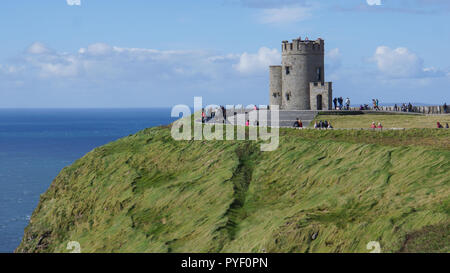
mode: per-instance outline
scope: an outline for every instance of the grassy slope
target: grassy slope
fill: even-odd
[[[406,146],[397,141],[392,146],[392,139],[406,139],[403,132],[338,132],[282,130],[279,148],[273,152],[260,152],[258,143],[246,141],[175,141],[171,138],[169,129],[160,127],[147,130],[96,149],[61,172],[41,200],[31,219],[17,252],[66,252],[67,241],[79,241],[83,252],[262,252],[368,252],[365,245],[370,241],[380,241],[383,252],[408,251],[450,251],[448,229],[450,206],[450,189],[449,185],[450,151],[441,147],[437,149],[430,143],[426,146]],[[448,139],[450,133],[433,130],[420,130],[413,133],[417,136]],[[316,233],[318,237],[313,241],[310,236]]]
[[[373,121],[376,125],[380,121],[385,128],[436,128],[436,124],[438,120],[444,127],[446,123],[450,123],[450,115],[437,115],[435,116],[425,115],[390,114],[366,114],[362,115],[348,115],[344,116],[334,115],[318,115],[315,120],[329,120],[335,128],[369,128]],[[312,121],[311,126],[314,124]]]

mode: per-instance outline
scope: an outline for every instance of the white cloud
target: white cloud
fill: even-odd
[[[377,6],[382,5],[382,4],[381,0],[366,0],[368,5],[372,6],[377,5]]]
[[[31,54],[40,54],[49,53],[50,51],[45,45],[39,42],[35,42],[30,46],[28,47],[27,52]]]
[[[66,0],[67,4],[71,6],[75,6],[73,5],[80,6],[81,4],[81,0]]]
[[[326,78],[329,80],[334,81],[338,81],[340,80],[340,76],[342,72],[340,68],[341,68],[342,64],[342,55],[339,48],[335,48],[326,52],[325,57],[325,66]]]
[[[163,80],[197,80],[206,81],[223,77],[233,73],[238,74],[232,67],[242,55],[234,54],[218,55],[207,51],[197,50],[161,50],[145,48],[129,48],[113,46],[103,43],[95,43],[82,48],[73,53],[64,53],[51,50],[44,44],[36,42],[29,47],[23,55],[15,58],[13,63],[0,65],[0,70],[4,75],[9,74],[24,78],[36,77],[40,79],[59,78],[71,78],[75,80],[100,82],[105,81],[116,82],[121,80],[152,81],[156,79]]]
[[[263,9],[259,14],[259,22],[266,24],[282,24],[293,23],[309,19],[312,15],[311,14],[311,8],[302,6],[284,6],[279,8],[273,8]]]
[[[239,72],[244,74],[261,72],[263,71],[267,71],[270,65],[277,65],[281,63],[281,55],[278,50],[274,49],[270,49],[266,47],[261,47],[256,54],[250,54],[246,52],[241,55],[238,63],[233,66]]]
[[[341,66],[342,62],[342,56],[340,51],[339,48],[335,48],[328,51],[325,56],[325,61],[327,66],[327,70],[331,70],[332,72]]]
[[[446,13],[450,12],[450,1],[446,0],[357,0],[361,2],[358,4],[353,4],[353,3],[349,6],[345,4],[339,4],[336,6],[338,10],[345,11],[379,12],[407,13],[412,14],[437,14]],[[341,2],[354,2],[352,1],[338,1]],[[375,8],[381,6],[384,8]]]
[[[442,76],[443,72],[434,68],[426,68],[422,59],[414,53],[403,47],[399,47],[395,49],[392,49],[386,46],[379,46],[376,50],[372,60],[377,64],[378,70],[384,75],[391,78],[410,78],[431,77]]]
[[[392,49],[386,46],[379,46],[376,50],[373,58],[376,63],[380,72],[390,77],[399,78],[418,77],[423,70],[423,61],[415,54],[409,51],[407,48],[401,47],[394,49]]]
[[[37,63],[37,65],[41,70],[39,74],[39,75],[44,78],[57,76],[55,77],[74,77],[78,75],[79,75],[80,69],[79,63],[78,63],[77,59],[76,59],[72,57],[65,58],[65,62],[58,63],[54,63],[48,62]]]
[[[4,73],[5,74],[13,74],[18,73],[21,69],[21,67],[19,67],[12,65],[4,65],[0,64],[0,72]]]
[[[79,53],[83,54],[100,55],[104,55],[110,53],[112,49],[108,44],[102,43],[96,43],[88,46],[86,50],[86,48],[81,48],[79,51]]]

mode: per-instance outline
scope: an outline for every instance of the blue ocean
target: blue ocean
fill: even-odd
[[[154,108],[152,109],[68,109],[62,110],[48,109],[12,110],[6,109],[0,110],[0,252],[13,252],[20,242],[31,215],[39,200],[39,196],[47,190],[53,180],[63,167],[67,166],[94,148],[128,135],[133,134],[143,129],[160,125],[167,125],[175,120],[170,116],[171,108]]]

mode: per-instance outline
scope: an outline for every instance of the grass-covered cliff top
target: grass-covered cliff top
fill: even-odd
[[[415,252],[419,251],[449,252],[450,176],[449,130],[427,129],[376,132],[372,131],[324,131],[284,129],[280,130],[280,145],[274,152],[260,152],[258,141],[176,141],[172,139],[169,127],[158,127],[145,130],[94,150],[61,172],[41,199],[31,219],[17,252],[68,252],[66,248],[68,241],[78,241],[83,252],[370,252],[365,248],[369,241],[379,241],[382,252]]]
[[[446,123],[450,124],[450,114],[442,115],[403,114],[388,114],[381,112],[377,114],[349,115],[318,115],[315,120],[326,120],[331,122],[334,128],[369,128],[373,121],[376,125],[380,121],[384,128],[437,128],[437,122],[440,122],[444,127]],[[315,123],[312,121],[311,126]]]

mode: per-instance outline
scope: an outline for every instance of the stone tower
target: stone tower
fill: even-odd
[[[285,41],[282,42],[282,66],[270,66],[270,105],[279,105],[281,110],[320,110],[323,108],[331,109],[331,95],[332,97],[331,83],[325,83],[324,78],[324,40],[320,38],[316,40],[302,40],[300,38],[292,40],[292,43]],[[311,86],[315,87],[315,93],[317,97],[311,98]],[[279,96],[281,92],[281,100]],[[313,104],[310,100],[314,100]],[[323,88],[323,90],[318,89]]]

